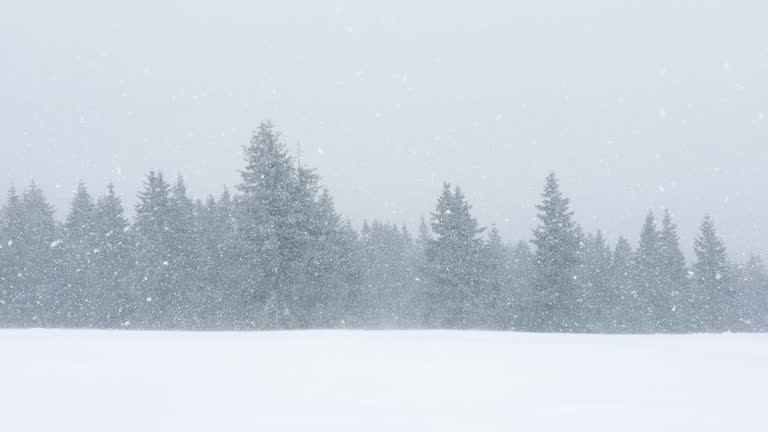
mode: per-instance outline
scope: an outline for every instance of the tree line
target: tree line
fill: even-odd
[[[495,227],[480,228],[461,189],[445,183],[430,218],[423,220],[414,235],[407,228],[376,220],[365,222],[359,232],[336,211],[332,198],[315,171],[301,165],[287,151],[272,123],[263,121],[244,149],[245,164],[237,190],[201,201],[189,198],[182,176],[170,183],[161,172],[148,172],[131,221],[112,185],[95,199],[83,183],[78,186],[65,221],[58,224],[42,190],[33,183],[21,192],[11,188],[0,215],[0,326],[155,329],[435,328],[511,329],[525,331],[619,333],[757,331],[768,330],[768,276],[758,256],[743,264],[732,263],[710,217],[705,217],[694,245],[695,262],[687,264],[670,211],[646,216],[636,248],[622,237],[611,247],[601,232],[585,233],[577,223],[554,173],[548,176],[538,209],[538,224],[529,242],[506,244]]]

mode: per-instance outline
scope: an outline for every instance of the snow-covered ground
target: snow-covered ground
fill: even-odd
[[[358,431],[768,431],[768,335],[624,336],[549,335],[481,332],[423,331],[393,332],[312,331],[306,332],[197,333],[40,330],[4,330],[0,332],[0,430],[11,431]]]

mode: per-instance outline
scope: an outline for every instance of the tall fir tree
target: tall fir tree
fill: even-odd
[[[659,327],[659,309],[658,309],[661,285],[660,250],[660,237],[653,212],[649,211],[645,219],[640,235],[639,247],[635,256],[633,279],[637,296],[637,307],[635,315],[636,326],[635,331],[650,333],[657,331]]]
[[[336,211],[331,197],[327,190],[324,190],[314,206],[314,216],[312,220],[311,241],[307,253],[305,280],[304,286],[308,288],[310,302],[301,304],[301,314],[310,320],[302,322],[302,326],[330,328],[358,325],[361,321],[359,281],[361,276],[359,257],[356,253],[357,234],[351,227],[348,221],[343,221]]]
[[[459,186],[452,191],[449,184],[445,183],[432,217],[431,230],[435,237],[428,242],[425,250],[426,262],[426,277],[430,283],[427,294],[427,320],[429,325],[452,328],[464,328],[478,325],[476,312],[481,306],[481,279],[480,270],[483,241],[479,236],[485,229],[479,228],[477,222],[470,212],[471,207],[466,201]]]
[[[365,220],[359,239],[361,255],[362,281],[362,292],[361,317],[368,326],[375,328],[395,328],[418,324],[418,312],[415,308],[415,272],[416,246],[407,231],[394,225],[374,220],[370,224]]]
[[[608,301],[607,316],[609,323],[607,331],[625,333],[632,331],[638,327],[635,317],[638,310],[638,295],[633,280],[633,271],[634,255],[632,247],[627,239],[620,236],[615,245],[611,262],[609,286],[611,291]]]
[[[297,178],[292,159],[287,153],[278,133],[270,122],[266,121],[261,123],[244,150],[246,166],[241,173],[242,181],[238,188],[242,195],[239,201],[238,230],[243,242],[243,252],[250,267],[251,276],[247,282],[249,302],[252,306],[254,325],[270,328],[281,328],[295,324],[288,302],[293,295],[290,288],[296,273],[291,271],[295,240],[291,226],[298,219],[292,199],[296,189]]]
[[[711,217],[707,215],[701,225],[699,236],[695,239],[694,248],[696,259],[693,268],[694,276],[699,288],[699,294],[697,304],[700,312],[699,329],[707,331],[724,331],[732,324],[732,317],[733,295],[730,284],[730,269],[728,264],[726,247],[718,235]]]
[[[243,151],[247,165],[241,173],[242,181],[238,188],[242,194],[238,200],[237,223],[240,240],[240,252],[245,259],[251,276],[245,283],[254,312],[253,325],[268,328],[291,328],[313,326],[343,326],[347,319],[338,309],[339,298],[352,295],[349,284],[360,272],[355,266],[354,247],[355,233],[337,214],[328,192],[320,194],[319,177],[311,170],[294,163],[293,158],[288,155],[278,133],[270,122],[262,122]],[[337,286],[331,287],[331,281],[335,281]]]
[[[610,309],[614,301],[612,289],[610,285],[611,251],[602,232],[599,230],[594,233],[587,233],[582,250],[582,257],[580,265],[579,280],[583,294],[584,307],[581,307],[582,315],[580,319],[587,331],[594,332],[603,332],[610,328]]]
[[[12,187],[3,211],[0,226],[0,232],[2,247],[0,251],[0,269],[0,311],[4,311],[4,317],[0,320],[17,327],[44,326],[53,324],[60,313],[59,292],[62,287],[60,276],[63,270],[56,249],[62,243],[58,240],[59,230],[53,217],[53,207],[49,205],[42,190],[34,182],[19,196]]]
[[[691,317],[693,313],[692,308],[693,296],[687,282],[687,273],[684,253],[681,251],[677,227],[673,222],[669,210],[665,210],[662,222],[662,228],[659,234],[659,277],[660,288],[656,306],[658,313],[659,324],[656,330],[664,332],[680,332],[690,326]]]
[[[580,260],[579,251],[581,241],[579,228],[573,220],[573,213],[569,207],[569,199],[565,198],[560,190],[556,175],[552,173],[547,176],[541,204],[537,205],[539,224],[535,230],[532,242],[536,247],[535,258],[536,271],[535,290],[535,298],[532,310],[532,329],[543,331],[575,331],[583,329],[583,323],[579,322],[581,293],[577,280]]]
[[[171,303],[175,296],[171,268],[173,246],[171,232],[172,221],[171,198],[171,187],[165,180],[162,173],[151,171],[146,176],[143,190],[139,193],[136,208],[136,218],[133,227],[133,252],[136,265],[135,280],[133,284],[135,303],[132,326],[147,327],[168,327],[173,324]]]
[[[81,327],[92,327],[96,315],[95,293],[99,282],[96,278],[97,272],[95,256],[98,246],[96,242],[95,221],[95,204],[84,183],[80,182],[77,187],[72,203],[71,208],[64,225],[64,237],[61,249],[64,253],[62,260],[65,270],[65,286],[57,292],[62,314],[57,320],[59,325]]]
[[[511,275],[511,261],[510,254],[502,239],[500,232],[497,227],[493,226],[488,233],[481,257],[481,285],[479,289],[479,326],[488,329],[506,329],[512,326],[514,312],[510,306],[512,299],[508,297],[508,292],[505,288],[510,285]]]
[[[734,314],[733,329],[740,331],[765,332],[768,328],[768,274],[764,262],[759,256],[751,255],[746,264],[737,268],[736,274],[731,276],[731,280],[734,285]]]
[[[97,312],[93,323],[93,327],[118,327],[125,326],[129,323],[133,309],[135,298],[130,297],[131,292],[128,287],[130,276],[135,272],[134,261],[131,257],[128,233],[129,224],[124,214],[124,210],[121,200],[116,194],[114,185],[110,183],[107,187],[107,192],[98,198],[95,206],[93,227],[95,235],[96,248],[95,258],[98,275],[94,302]]]
[[[0,326],[16,326],[21,325],[21,319],[19,307],[19,301],[23,293],[23,285],[21,277],[24,267],[24,259],[21,239],[23,215],[21,200],[14,187],[11,187],[8,192],[7,200],[0,214],[0,313]]]
[[[540,330],[536,327],[531,327],[534,323],[529,314],[537,305],[537,297],[535,293],[536,268],[534,255],[531,250],[530,243],[526,241],[520,241],[511,249],[509,282],[505,288],[504,300],[509,311],[510,328],[524,330]]]
[[[174,327],[187,328],[199,327],[202,320],[200,316],[202,304],[200,282],[198,251],[198,235],[194,201],[187,196],[187,189],[183,178],[180,174],[170,191],[168,224],[166,234],[168,238],[168,269],[171,284],[169,317]]]

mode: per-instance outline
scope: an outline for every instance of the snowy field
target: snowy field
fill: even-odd
[[[539,335],[510,333],[431,331],[389,332],[320,331],[260,333],[199,333],[38,330],[0,330],[0,406],[2,430],[19,431],[455,431],[768,431],[768,335],[632,336]]]

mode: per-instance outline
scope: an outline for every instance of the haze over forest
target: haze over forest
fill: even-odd
[[[163,169],[170,178],[181,171],[193,196],[204,198],[238,182],[243,146],[262,118],[272,119],[292,146],[301,141],[303,162],[318,169],[342,213],[359,226],[366,217],[417,226],[420,216],[429,214],[444,180],[461,185],[481,225],[496,224],[507,241],[528,239],[535,224],[535,208],[546,173],[555,170],[585,230],[604,229],[611,240],[623,234],[635,243],[646,212],[669,207],[680,227],[681,242],[687,255],[703,215],[711,212],[732,256],[753,252],[768,256],[768,203],[763,185],[768,152],[768,28],[764,25],[768,4],[758,1],[649,1],[634,5],[607,1],[439,2],[388,2],[386,6],[343,1],[271,4],[183,2],[157,4],[141,0],[123,5],[78,0],[70,2],[13,2],[0,5],[0,117],[0,187],[23,188],[34,178],[60,212],[67,209],[79,179],[96,190],[112,180],[130,209],[148,169]]]

